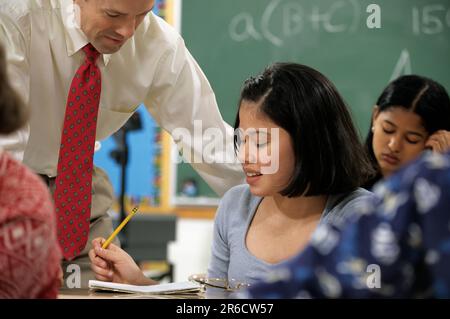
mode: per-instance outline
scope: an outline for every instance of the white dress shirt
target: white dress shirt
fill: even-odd
[[[39,174],[56,175],[59,147],[69,87],[76,71],[83,62],[84,55],[82,48],[89,42],[73,18],[73,0],[1,0],[0,5],[0,41],[7,51],[8,69],[13,85],[31,109],[32,114],[28,129],[0,140],[1,145]],[[140,104],[144,103],[148,111],[161,127],[171,133],[178,128],[185,128],[194,136],[194,120],[202,120],[203,131],[209,128],[219,128],[226,140],[232,141],[233,129],[224,122],[219,112],[214,94],[204,74],[185,46],[183,39],[173,28],[160,18],[150,12],[136,31],[135,35],[117,52],[111,55],[104,55],[97,61],[102,74],[102,89],[97,128],[96,140],[102,140],[114,133],[125,123]],[[191,164],[212,188],[220,195],[233,186],[244,182],[240,165],[233,163],[207,163],[212,161]],[[232,148],[223,148],[225,154],[213,154],[219,158],[233,158]],[[199,155],[201,143],[194,143],[189,149]]]

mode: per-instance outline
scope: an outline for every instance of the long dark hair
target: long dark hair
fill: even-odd
[[[384,90],[379,97],[376,104],[380,113],[394,107],[400,107],[413,112],[420,117],[426,130],[430,135],[439,130],[445,130],[450,131],[450,99],[448,94],[444,87],[432,79],[416,75],[408,75],[400,77],[389,84]],[[382,177],[380,169],[373,150],[373,133],[371,129],[373,125],[373,119],[365,142],[365,148],[373,167],[377,172],[376,176],[367,183],[365,187],[369,188]]]
[[[0,44],[0,134],[8,134],[13,132],[23,126],[28,118],[28,112],[18,95],[12,88],[8,80],[6,60],[4,50]]]
[[[304,195],[308,196],[338,194],[351,191],[365,182],[372,172],[370,163],[365,153],[345,102],[331,81],[318,71],[307,66],[293,63],[275,63],[267,68],[261,75],[249,78],[244,84],[241,93],[239,106],[243,100],[260,103],[259,110],[279,126],[288,132],[293,142],[295,158],[295,169],[289,185],[280,193],[284,196],[294,197]],[[240,122],[238,110],[235,122],[235,129],[239,127]],[[235,147],[240,146],[235,143]]]

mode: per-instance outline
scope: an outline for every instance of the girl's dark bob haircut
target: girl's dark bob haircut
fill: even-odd
[[[331,81],[318,71],[307,66],[293,63],[275,63],[267,68],[261,75],[247,79],[242,89],[239,104],[244,100],[258,103],[259,111],[289,133],[294,148],[295,160],[295,168],[288,186],[280,193],[284,196],[292,197],[299,196],[310,196],[345,193],[353,190],[364,183],[372,174],[372,169],[356,130],[346,104]],[[235,121],[235,130],[240,126],[239,111]],[[239,147],[235,139],[235,151]]]

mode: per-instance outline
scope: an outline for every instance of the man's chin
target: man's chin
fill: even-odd
[[[113,54],[120,50],[120,47],[115,47],[117,48],[109,48],[102,50],[103,51],[99,53],[103,54]]]
[[[98,43],[93,44],[99,53],[104,54],[111,54],[115,53],[120,50],[120,49],[122,46],[122,44],[118,45],[113,45],[102,43]]]
[[[102,47],[100,52],[100,50],[98,51],[102,54],[111,54],[115,53],[120,50],[121,46],[117,46],[115,47]]]

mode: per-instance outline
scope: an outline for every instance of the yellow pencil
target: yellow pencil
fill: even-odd
[[[109,245],[114,239],[121,230],[136,213],[138,211],[138,207],[137,206],[133,208],[132,211],[122,222],[109,237],[104,243],[102,246],[103,249],[106,249]]]

